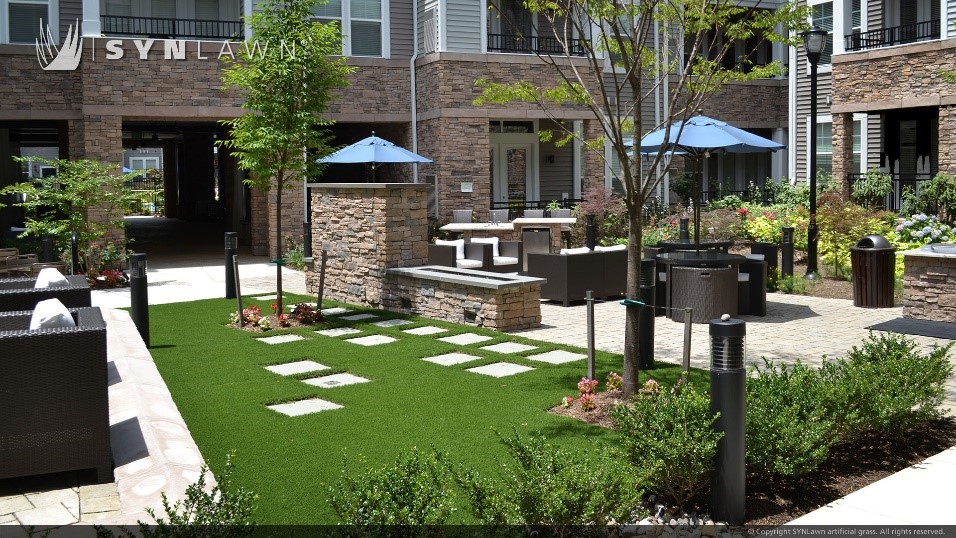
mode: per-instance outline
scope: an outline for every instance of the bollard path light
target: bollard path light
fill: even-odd
[[[745,523],[746,480],[745,463],[745,421],[746,371],[744,367],[746,324],[743,320],[735,319],[726,314],[719,319],[710,320],[711,352],[710,382],[711,398],[711,412],[719,415],[713,426],[716,431],[723,434],[717,445],[717,454],[712,480],[711,512],[715,520],[722,520],[736,526]]]
[[[234,259],[238,245],[238,232],[225,232],[225,298],[236,298],[236,283],[234,267]]]
[[[146,346],[150,346],[148,299],[146,270],[146,253],[134,253],[129,256],[130,297],[131,301],[131,317]]]

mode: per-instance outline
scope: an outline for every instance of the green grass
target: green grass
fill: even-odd
[[[543,435],[563,447],[584,449],[617,440],[617,433],[546,412],[564,396],[577,394],[576,383],[586,372],[586,360],[558,366],[528,360],[522,356],[554,349],[574,349],[477,328],[370,309],[380,318],[407,317],[415,324],[382,329],[364,321],[348,322],[331,318],[321,327],[271,330],[267,334],[246,332],[224,326],[236,304],[234,300],[217,299],[192,302],[150,306],[152,355],[205,459],[217,473],[230,449],[237,452],[234,481],[260,495],[255,520],[263,524],[307,524],[336,523],[336,518],[327,501],[328,489],[339,481],[344,456],[356,470],[363,455],[367,466],[378,467],[394,460],[397,454],[413,447],[442,449],[455,460],[492,475],[508,454],[493,431],[508,435],[513,427],[523,434]],[[302,376],[282,377],[267,370],[262,366],[310,358],[332,368],[319,374],[347,372],[369,378],[372,382],[324,390],[301,382]],[[343,409],[290,418],[268,409],[267,404],[317,397],[344,405]],[[536,370],[500,379],[464,371],[468,368],[500,361],[533,366]],[[458,351],[484,357],[480,360],[447,367],[420,360],[424,357]],[[539,348],[515,356],[479,350],[482,346],[509,341],[533,344]],[[621,356],[597,352],[595,369],[602,384],[609,371],[622,371]],[[454,346],[436,338],[467,332],[489,335],[495,339],[466,346]],[[344,338],[382,333],[399,339],[395,343],[370,347],[347,343]],[[667,387],[680,375],[678,366],[661,365],[641,378],[653,377]],[[363,329],[363,334],[332,338],[313,333],[318,329],[345,325]],[[256,338],[290,332],[303,335],[307,340],[277,345],[256,342]],[[400,331],[425,324],[450,328],[447,333],[425,336],[408,335]],[[691,374],[696,386],[705,386],[707,373],[696,371]],[[285,303],[315,300],[290,294]],[[271,301],[261,301],[260,306],[267,313]]]

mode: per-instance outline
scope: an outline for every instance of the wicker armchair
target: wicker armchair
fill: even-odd
[[[561,254],[529,253],[527,257],[528,261],[528,276],[544,278],[548,281],[541,286],[541,299],[560,301],[566,308],[572,302],[586,299],[586,291],[591,290],[594,298],[605,297],[604,270],[604,253],[589,252],[577,254]]]
[[[0,479],[90,468],[95,469],[97,482],[113,481],[109,420],[106,327],[99,308],[71,309],[77,327],[28,330],[32,311],[0,312],[0,407],[3,411],[3,419],[0,423]]]
[[[32,310],[39,301],[54,298],[59,299],[66,307],[71,308],[87,307],[91,306],[91,291],[85,276],[79,275],[66,277],[70,285],[37,289],[34,288],[35,278],[22,278],[0,279],[0,311],[21,311]]]

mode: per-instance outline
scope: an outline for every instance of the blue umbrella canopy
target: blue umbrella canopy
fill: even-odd
[[[434,161],[398,146],[391,142],[373,135],[343,148],[316,162],[323,163],[335,164],[352,163],[392,163],[396,162],[403,163],[430,163]]]
[[[740,153],[773,152],[786,147],[781,144],[733,126],[726,122],[701,115],[697,115],[685,121],[678,121],[671,125],[669,135],[665,142],[665,128],[658,129],[641,138],[640,153],[652,154],[667,149],[679,151],[691,157],[703,157],[710,153]]]

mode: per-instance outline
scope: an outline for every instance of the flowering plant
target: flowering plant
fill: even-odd
[[[256,305],[252,305],[242,311],[242,319],[244,323],[259,325],[262,318],[261,313],[261,309]],[[236,313],[230,313],[230,319],[231,323],[239,324],[239,318]]]
[[[596,389],[598,385],[598,381],[595,379],[589,379],[583,376],[577,385],[581,395],[593,393],[594,389]]]
[[[301,324],[311,325],[320,321],[322,316],[321,311],[314,308],[309,303],[299,303],[294,306],[291,311],[291,314],[293,318],[298,320]]]
[[[563,398],[561,404],[565,408],[571,408],[576,400],[580,403],[582,410],[589,411],[596,407],[594,390],[598,387],[598,381],[595,379],[590,379],[586,377],[582,377],[578,383],[579,397],[577,398],[570,396]]]
[[[652,379],[648,379],[642,386],[639,392],[643,395],[650,396],[654,396],[660,393],[661,389],[659,383]]]
[[[948,225],[940,222],[937,216],[930,217],[922,213],[912,215],[911,218],[898,225],[895,230],[900,241],[907,243],[914,243],[918,245],[943,242],[949,242],[954,236],[953,229]]]
[[[608,375],[606,379],[606,390],[610,391],[623,390],[623,378],[617,373],[612,371]]]
[[[287,315],[283,313],[277,315],[277,321],[280,327],[290,327],[290,321]]]
[[[262,317],[257,322],[258,326],[263,330],[266,331],[271,329],[271,323],[268,318]]]
[[[569,396],[562,399],[562,404],[561,402],[562,407],[567,408],[571,408],[573,405],[575,401],[574,397]]]
[[[589,392],[581,394],[579,400],[582,410],[586,411],[590,411],[594,409],[596,405],[594,401],[595,395]]]

